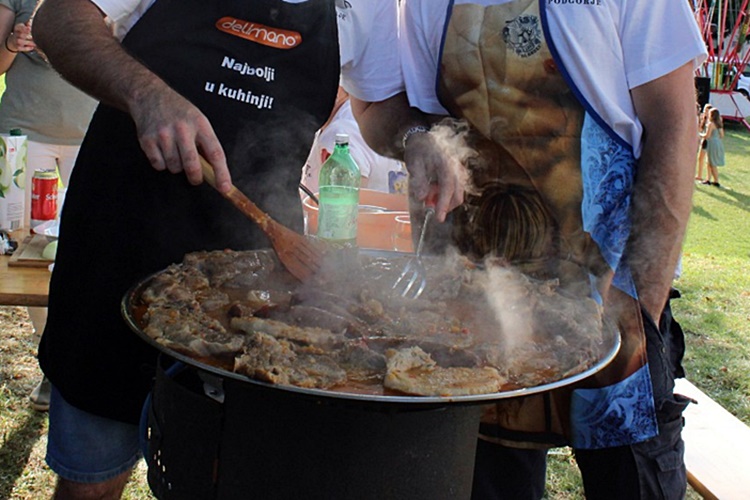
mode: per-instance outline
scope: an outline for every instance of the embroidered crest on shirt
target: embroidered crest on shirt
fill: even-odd
[[[502,31],[503,40],[517,55],[523,58],[528,57],[540,50],[542,44],[541,35],[541,29],[538,17],[533,15],[521,15],[512,20],[508,21]]]

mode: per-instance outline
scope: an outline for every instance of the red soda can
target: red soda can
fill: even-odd
[[[31,209],[30,225],[32,230],[41,223],[55,219],[57,214],[57,199],[58,179],[56,171],[52,169],[48,170],[37,169],[34,173],[32,180]]]

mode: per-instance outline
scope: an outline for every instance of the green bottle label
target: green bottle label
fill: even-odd
[[[343,243],[349,245],[356,245],[358,208],[359,204],[359,190],[361,175],[358,167],[349,153],[345,136],[337,137],[337,143],[332,154],[324,164],[321,169],[319,181],[319,196],[318,237],[334,242]]]

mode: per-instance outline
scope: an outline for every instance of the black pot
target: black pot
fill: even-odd
[[[162,356],[148,413],[148,442],[146,455],[149,485],[159,499],[385,499],[469,499],[481,406],[454,404],[435,405],[385,404],[375,402],[318,397],[245,383],[189,367],[170,375],[166,373],[167,356]]]

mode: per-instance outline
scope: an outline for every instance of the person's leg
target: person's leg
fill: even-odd
[[[37,411],[47,411],[49,407],[50,395],[50,384],[43,375],[41,380],[34,388],[29,395],[29,399],[31,403],[32,408]],[[37,344],[45,327],[47,318],[47,307],[29,307],[27,309],[33,329],[33,333]]]
[[[703,181],[703,173],[707,158],[707,150],[703,147],[699,151],[697,166],[697,171],[696,180]]]
[[[129,479],[131,471],[126,471],[120,475],[103,483],[91,484],[83,484],[65,480],[59,477],[57,482],[54,496],[54,500],[117,500],[121,498],[123,490]]]
[[[472,494],[472,500],[497,500],[501,499],[516,500],[537,500],[542,498],[545,489],[546,471],[546,450],[521,449],[507,447],[479,439],[477,447]]]
[[[717,166],[713,166],[714,184],[716,187],[720,186],[719,179],[719,169]]]
[[[80,146],[61,146],[57,146],[57,152],[59,171],[61,180],[64,186],[67,187],[69,183],[71,174],[80,148]]]
[[[50,405],[48,441],[46,462],[58,476],[55,499],[74,499],[78,500],[91,499],[119,499],[126,484],[133,467],[140,457],[138,426],[124,423],[90,414],[67,403],[53,385]]]

